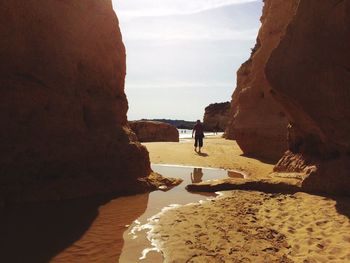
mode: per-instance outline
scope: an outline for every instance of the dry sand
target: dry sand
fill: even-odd
[[[336,208],[336,202],[323,197],[315,196],[303,193],[298,193],[293,195],[267,194],[259,192],[237,191],[230,191],[218,198],[198,204],[191,204],[179,208],[168,210],[162,214],[156,216],[156,222],[150,236],[156,240],[165,258],[165,262],[317,262],[350,262],[350,226],[348,217],[339,213]]]
[[[279,194],[272,194],[250,191],[227,191],[221,196],[215,199],[195,204],[191,204],[172,209],[168,209],[153,218],[152,222],[154,226],[150,236],[163,253],[166,262],[311,262],[350,262],[350,198],[330,197],[324,197],[302,193],[297,193],[293,195]],[[268,177],[273,166],[256,160],[242,156],[240,151],[235,142],[218,139],[208,139],[204,151],[208,156],[199,156],[193,151],[191,142],[179,143],[146,143],[153,163],[160,163],[215,167],[230,169],[238,169],[246,171],[253,177]]]
[[[193,140],[183,140],[179,143],[164,142],[148,143],[144,143],[150,154],[151,162],[155,164],[166,164],[185,165],[203,167],[208,167],[238,170],[246,172],[251,177],[269,177],[269,175],[272,171],[273,165],[250,157],[244,156],[243,153],[235,141],[225,139],[216,137],[209,137],[204,140],[204,146],[201,154],[195,153],[193,145]]]

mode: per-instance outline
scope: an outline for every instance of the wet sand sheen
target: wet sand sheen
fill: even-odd
[[[136,230],[138,226],[147,223],[148,218],[160,212],[163,208],[172,204],[185,204],[198,201],[214,195],[202,194],[191,194],[184,189],[187,184],[203,180],[224,178],[228,176],[228,171],[217,169],[205,169],[189,167],[178,167],[153,165],[153,170],[166,176],[185,179],[181,185],[166,192],[158,191],[132,196],[115,198],[109,201],[97,198],[21,206],[1,210],[0,217],[0,230],[1,262],[57,262],[61,263],[66,262],[82,263],[91,262],[137,262],[142,255],[143,250],[152,247],[146,236],[146,231],[136,232],[137,238],[129,232]],[[143,262],[163,262],[161,254],[151,252]]]
[[[165,256],[165,262],[293,262],[326,262],[350,262],[350,197],[325,197],[300,193],[292,195],[273,195],[259,192],[245,191],[228,191],[222,196],[207,202],[187,205],[168,210],[156,217],[150,236],[162,251]],[[151,143],[147,144],[152,163],[168,163],[217,167],[222,167],[247,171],[251,178],[268,178],[274,165],[269,164],[244,156],[235,142],[222,139],[210,139],[205,142],[204,150],[209,157],[201,158],[192,154],[192,140],[181,144],[161,143]],[[229,176],[234,178],[237,174],[231,173]]]
[[[159,165],[153,165],[151,169],[161,174],[170,177],[182,178],[185,181],[179,186],[174,188],[167,192],[157,191],[150,193],[126,197],[122,197],[112,200],[98,209],[98,215],[89,228],[80,239],[54,258],[51,262],[137,262],[142,257],[143,249],[152,248],[151,244],[148,240],[146,230],[139,229],[141,225],[146,224],[148,218],[160,212],[163,208],[172,204],[185,204],[201,200],[213,195],[190,194],[183,188],[189,183],[195,180],[199,180],[218,179],[227,177],[228,171],[217,169],[207,169],[187,167],[178,167]],[[150,252],[142,262],[163,262],[163,258],[160,253]]]
[[[117,262],[123,246],[123,234],[126,229],[125,225],[130,223],[146,211],[149,195],[147,194],[128,197],[122,197],[109,201],[100,198],[96,198],[26,205],[1,209],[0,214],[0,262],[13,263],[21,263],[25,262],[32,263],[61,262]]]
[[[153,165],[154,170],[166,176],[183,178],[184,182],[179,186],[167,192],[158,191],[151,193],[116,198],[110,201],[99,199],[88,199],[44,204],[30,205],[2,210],[0,218],[0,231],[1,259],[5,262],[116,262],[163,262],[162,253],[156,252],[147,238],[147,233],[165,256],[165,262],[204,262],[217,262],[221,260],[230,260],[245,258],[247,262],[259,262],[264,259],[268,262],[278,262],[279,258],[284,258],[288,262],[301,262],[298,260],[311,260],[307,262],[350,262],[350,225],[349,221],[350,209],[350,198],[336,198],[337,202],[331,199],[306,194],[284,195],[275,195],[245,191],[231,191],[218,198],[204,201],[215,196],[204,193],[190,194],[184,188],[188,183],[211,179],[241,176],[236,172],[229,172],[225,170],[175,166]],[[159,215],[163,208],[173,204],[179,204],[175,209],[169,209]],[[144,260],[139,260],[148,248],[149,252]],[[149,222],[150,217],[154,218]]]
[[[139,217],[137,222],[134,222],[124,234],[124,238],[125,244],[119,262],[137,262],[142,255],[142,251],[146,248],[151,248],[150,243],[146,238],[148,229],[142,229],[143,225],[148,223],[148,219],[161,211],[164,207],[168,207],[170,205],[182,205],[195,202],[216,196],[215,194],[203,193],[199,193],[193,194],[186,191],[185,186],[192,182],[199,182],[203,180],[226,178],[228,175],[228,171],[220,169],[216,169],[200,168],[175,166],[153,165],[152,168],[157,172],[163,175],[171,177],[181,178],[184,180],[181,185],[167,192],[161,192],[159,191],[150,193],[148,205],[147,209],[143,215]],[[142,262],[163,262],[163,258],[160,253],[150,252]]]

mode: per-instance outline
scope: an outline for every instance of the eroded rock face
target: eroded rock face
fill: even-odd
[[[128,105],[124,90],[125,64],[125,51],[118,25],[118,21],[109,0],[100,1],[92,0],[63,1],[53,0],[42,1],[26,0],[0,1],[0,117],[2,125],[0,132],[0,200],[19,202],[26,199],[30,201],[69,198],[101,193],[136,190],[138,178],[148,176],[151,170],[147,150],[138,143],[130,141],[126,115]]]
[[[136,135],[137,139],[141,142],[179,142],[179,133],[176,127],[172,125],[165,123],[153,121],[130,121],[129,124],[131,128]]]
[[[205,108],[205,112],[203,120],[203,125],[206,131],[219,131],[221,132],[225,130],[230,116],[229,111],[230,113],[230,102],[226,102],[222,103],[217,103],[211,104],[207,107]]]
[[[249,60],[242,65],[237,74],[237,87],[232,97],[230,122],[226,131],[226,137],[229,139],[235,139],[245,154],[259,156],[277,161],[287,149],[286,132],[288,121],[282,108],[272,97],[270,93],[271,88],[264,71],[266,63],[269,58],[272,51],[278,44],[295,12],[299,0],[266,0],[261,19],[262,25],[258,35],[256,45]]]
[[[330,1],[301,0],[295,15],[289,25],[285,35],[273,52],[267,63],[266,73],[272,88],[274,98],[281,103],[293,124],[292,131],[298,139],[291,142],[293,149],[285,154],[276,167],[280,171],[288,171],[301,170],[307,173],[308,177],[303,181],[303,187],[308,190],[344,194],[350,194],[350,92],[350,54],[349,50],[350,36],[350,1],[328,0]]]

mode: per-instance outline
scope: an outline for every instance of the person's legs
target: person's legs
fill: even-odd
[[[198,138],[196,136],[195,139],[194,150],[197,151],[198,142]]]
[[[201,148],[203,147],[203,138],[200,138],[198,139],[199,143],[199,152],[201,152]]]

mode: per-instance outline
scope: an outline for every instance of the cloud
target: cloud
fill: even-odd
[[[188,41],[192,40],[197,41],[222,41],[226,40],[239,41],[256,40],[256,35],[257,29],[237,31],[231,29],[225,28],[214,30],[209,30],[205,28],[198,28],[192,27],[184,30],[170,31],[162,30],[131,32],[125,36],[124,40],[134,40],[145,41],[150,40],[155,41],[159,44],[166,44],[169,40],[171,44],[174,41]]]
[[[128,81],[125,88],[130,89],[136,90],[143,89],[163,89],[161,90],[168,89],[172,89],[170,90],[179,89],[193,89],[214,88],[212,87],[219,88],[229,88],[233,86],[234,85],[230,82],[225,83],[219,82],[212,83],[192,82],[181,82],[173,83],[175,82],[169,83],[160,83],[156,82],[150,83],[136,83],[128,84]]]
[[[236,81],[235,73],[239,66],[250,55],[250,47],[254,46],[255,40],[260,23],[261,9],[263,4],[263,0],[112,0],[120,22],[120,26],[127,51],[127,65],[126,92],[128,97],[130,108],[128,116],[132,119],[162,117],[171,118],[196,119],[203,114],[204,107],[210,103],[230,100]]]
[[[186,15],[199,13],[204,11],[226,6],[230,5],[250,3],[253,2],[259,2],[259,0],[175,0],[145,0],[141,1],[137,0],[113,0],[113,4],[117,11],[119,16],[125,19],[129,19],[137,17],[152,17],[163,16],[182,15]]]
[[[125,29],[124,40],[129,41],[143,40],[142,41],[152,40],[158,43],[164,42],[181,41],[192,41],[190,40],[201,41],[237,40],[248,41],[255,40],[257,31],[259,26],[259,20],[253,21],[250,18],[251,13],[254,6],[247,7],[243,6],[237,6],[231,5],[212,10],[209,12],[201,12],[197,14],[187,15],[180,18],[177,16],[148,16],[138,17],[134,19],[130,19],[120,16],[120,23],[122,31]],[[209,5],[201,5],[201,8],[209,8]],[[185,10],[195,10],[193,6]],[[182,2],[182,0],[178,0],[173,3]],[[218,1],[215,6],[219,5],[220,1]],[[225,3],[222,0],[221,4]],[[191,0],[197,3],[197,1]]]

